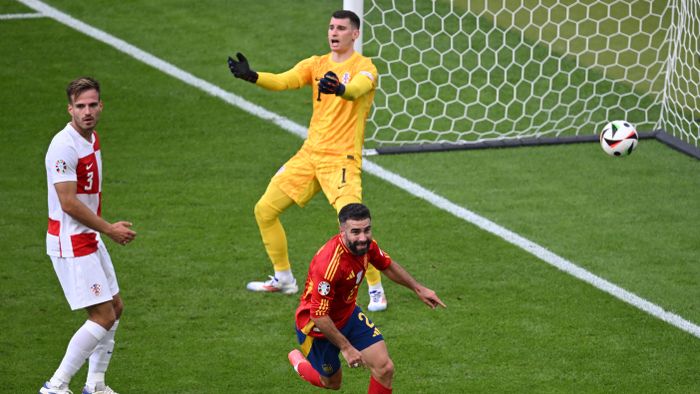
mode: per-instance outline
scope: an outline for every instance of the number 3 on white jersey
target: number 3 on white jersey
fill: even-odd
[[[95,172],[91,171],[86,174],[87,176],[87,183],[84,188],[84,190],[88,191],[92,189],[94,173]]]

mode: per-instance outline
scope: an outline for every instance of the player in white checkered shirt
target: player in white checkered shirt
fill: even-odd
[[[134,240],[136,233],[130,229],[132,223],[124,221],[110,223],[101,218],[102,166],[99,138],[95,131],[103,106],[100,96],[99,82],[91,78],[83,77],[70,82],[67,89],[68,110],[72,120],[53,139],[48,149],[45,162],[47,174],[49,217],[46,239],[47,250],[68,302],[73,310],[86,309],[89,319],[73,335],[60,365],[52,377],[38,391],[43,394],[72,394],[69,385],[71,379],[89,358],[87,381],[82,394],[116,394],[105,382],[105,374],[111,358],[114,345],[114,337],[123,308],[113,264],[99,234],[104,234],[123,246]]]

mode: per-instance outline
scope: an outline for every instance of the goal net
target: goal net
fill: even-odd
[[[662,130],[697,148],[700,135],[700,0],[454,0],[375,0],[364,4],[362,52],[373,59],[380,73],[379,87],[368,123],[366,148],[422,144],[470,144],[479,142],[552,137],[595,136],[608,120],[626,119],[643,131]]]

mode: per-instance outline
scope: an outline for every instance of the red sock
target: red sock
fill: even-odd
[[[311,384],[320,387],[325,387],[321,382],[319,373],[316,371],[308,361],[304,361],[299,363],[297,367],[297,371],[301,378],[305,380]]]
[[[368,390],[368,394],[391,394],[393,389],[385,387],[380,383],[372,376],[370,378],[370,382]]]

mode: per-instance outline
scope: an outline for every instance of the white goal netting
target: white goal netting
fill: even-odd
[[[363,22],[363,53],[373,58],[380,74],[380,83],[367,131],[367,147],[435,143],[464,143],[532,137],[557,137],[596,134],[608,120],[626,119],[645,132],[661,129],[696,147],[700,136],[700,0],[472,0],[452,1],[430,0],[375,0],[365,3]]]

